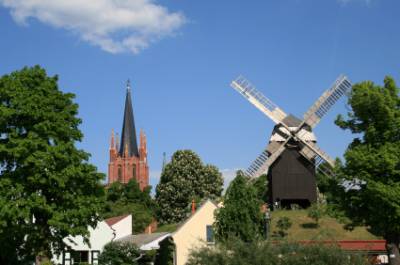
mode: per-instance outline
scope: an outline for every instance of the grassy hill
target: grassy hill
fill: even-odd
[[[288,232],[287,240],[292,240],[362,240],[382,239],[370,234],[365,227],[357,227],[353,230],[349,231],[343,228],[343,224],[340,223],[335,219],[325,215],[319,222],[319,226],[316,228],[314,221],[307,216],[307,210],[279,210],[272,212],[272,218],[271,222],[272,226],[272,235],[278,231],[276,224],[279,218],[285,216],[291,219],[292,225]]]
[[[277,234],[278,229],[276,228],[276,224],[279,218],[285,216],[291,220],[292,224],[291,228],[288,231],[287,239],[296,241],[303,240],[367,240],[382,239],[373,235],[364,227],[357,227],[351,231],[344,229],[342,224],[335,219],[326,215],[320,219],[318,228],[316,227],[314,221],[307,216],[307,210],[279,210],[272,212],[272,218],[271,223],[272,227],[272,231],[271,235]],[[168,224],[166,225],[162,225],[158,227],[157,232],[174,232],[177,228],[178,224]]]

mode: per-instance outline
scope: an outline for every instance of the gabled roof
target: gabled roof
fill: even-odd
[[[134,156],[139,157],[136,135],[135,124],[134,120],[132,104],[131,95],[131,90],[129,81],[128,80],[125,104],[123,123],[122,131],[121,136],[121,142],[119,151],[119,155],[122,156],[124,155],[125,148],[127,148],[128,154],[130,156]]]
[[[216,203],[209,199],[207,199],[202,203],[198,209],[196,209],[195,213],[190,215],[188,218],[178,225],[177,229],[171,234],[174,235],[187,223],[198,214],[201,210],[207,203],[211,203],[212,204],[217,208],[218,208],[218,205]]]
[[[113,225],[117,223],[128,216],[130,215],[128,214],[120,216],[119,216],[108,218],[104,220],[110,227]]]
[[[116,241],[119,241],[132,243],[135,245],[140,248],[141,247],[144,245],[148,244],[159,239],[162,239],[167,236],[171,234],[167,232],[160,232],[158,233],[154,233],[148,234],[146,233],[134,235],[129,235],[121,238]]]

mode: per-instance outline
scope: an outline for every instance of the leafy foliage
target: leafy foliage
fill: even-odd
[[[107,218],[131,213],[134,218],[132,230],[136,233],[142,233],[146,226],[150,224],[154,218],[156,206],[150,195],[151,187],[147,187],[141,192],[139,185],[135,179],[131,179],[126,185],[119,182],[112,183],[108,188],[106,194],[106,202],[102,217]]]
[[[289,217],[284,216],[284,217],[279,218],[277,222],[277,227],[279,230],[279,234],[282,238],[283,237],[287,235],[287,231],[292,225],[292,223]]]
[[[223,179],[221,174],[215,166],[209,165],[204,165],[197,154],[189,150],[179,150],[174,153],[172,157],[171,162],[166,165],[162,173],[160,181],[156,189],[156,200],[158,207],[158,220],[162,223],[174,223],[179,222],[186,218],[188,211],[189,213],[191,199],[194,199],[198,202],[205,198],[215,199],[220,196],[223,189]]]
[[[44,69],[36,66],[11,73],[0,78],[0,243],[1,247],[0,264],[21,264],[25,260],[32,261],[39,252],[49,257],[52,245],[57,251],[64,248],[63,238],[69,235],[79,235],[88,236],[88,225],[94,227],[99,219],[98,213],[103,205],[104,191],[100,181],[104,176],[97,172],[96,168],[88,162],[89,154],[75,147],[75,143],[81,141],[83,136],[78,127],[82,121],[77,117],[78,105],[72,102],[75,95],[58,90],[57,77],[48,77]]]
[[[319,221],[323,216],[325,212],[324,207],[322,204],[317,203],[313,203],[308,209],[308,217],[312,218],[315,222],[317,227],[319,226]]]
[[[315,245],[301,245],[289,243],[270,244],[264,241],[263,242],[255,241],[246,243],[234,238],[223,244],[219,244],[214,248],[210,248],[206,247],[193,250],[190,255],[187,265],[246,265],[250,264],[265,265],[334,265],[338,264],[345,265],[365,265],[370,264],[365,257],[355,254],[349,254],[333,246]]]
[[[159,243],[160,247],[157,251],[157,253],[155,259],[154,265],[172,265],[174,264],[173,259],[173,257],[175,249],[174,244],[171,238],[167,237]]]
[[[262,203],[258,198],[256,190],[247,180],[241,171],[238,171],[235,179],[230,183],[223,200],[223,207],[217,210],[216,217],[215,228],[216,240],[225,240],[232,236],[237,237],[246,242],[249,242],[261,238],[264,232],[264,219],[260,208]]]
[[[340,196],[340,206],[355,225],[369,225],[374,233],[382,236],[387,240],[389,249],[397,257],[390,262],[394,264],[400,264],[398,245],[400,240],[400,104],[399,89],[391,77],[385,77],[383,87],[368,81],[362,82],[354,85],[348,102],[351,107],[346,119],[339,115],[335,123],[342,128],[349,130],[357,136],[348,147],[345,153],[345,163],[340,169],[342,177],[347,180],[342,183],[346,188],[336,194]]]
[[[255,179],[252,183],[252,184],[256,191],[258,199],[266,203],[268,202],[268,178],[267,174],[262,174],[262,175]]]
[[[117,242],[111,242],[105,245],[103,250],[99,257],[99,265],[138,265],[138,260],[141,256],[139,250],[133,244],[126,242],[121,242],[115,241]]]

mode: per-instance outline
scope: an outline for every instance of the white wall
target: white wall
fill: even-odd
[[[105,245],[115,239],[128,235],[132,234],[132,216],[130,215],[110,227],[105,221],[99,222],[95,229],[89,228],[90,235],[89,239],[90,245],[84,243],[82,236],[68,237],[63,241],[68,245],[74,250],[79,251],[102,251],[104,246]],[[58,256],[53,256],[52,260],[57,264],[62,264],[62,255]],[[89,262],[91,262],[91,256],[89,252]],[[70,239],[75,243],[70,243],[69,239]]]
[[[133,234],[132,233],[132,215],[128,215],[128,216],[121,220],[115,224],[111,226],[115,231],[116,232],[116,236],[115,239],[118,239],[125,236]]]

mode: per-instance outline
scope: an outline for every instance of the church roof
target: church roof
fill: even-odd
[[[135,125],[132,106],[131,94],[131,90],[129,81],[128,80],[125,104],[123,123],[122,131],[121,136],[121,143],[119,148],[119,154],[123,157],[126,146],[128,149],[128,156],[134,156],[139,157],[138,148],[136,134]]]

